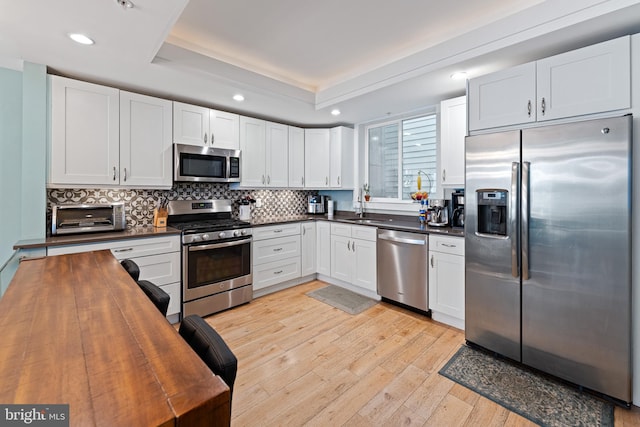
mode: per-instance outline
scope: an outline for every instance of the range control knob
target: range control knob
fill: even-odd
[[[226,237],[226,233],[224,232],[220,232],[218,235],[219,238],[223,238]]]
[[[192,241],[197,242],[197,241],[201,241],[201,236],[197,235],[196,235],[192,237]]]
[[[238,230],[234,230],[233,232],[233,236],[235,237],[239,237],[241,234],[242,233]]]
[[[246,230],[242,230],[241,233],[242,237],[243,236],[247,235],[247,231]]]
[[[202,236],[202,240],[210,240],[210,236],[207,234],[203,234]]]

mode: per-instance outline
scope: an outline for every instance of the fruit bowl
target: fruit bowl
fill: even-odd
[[[411,194],[411,196],[412,200],[416,200],[421,201],[419,200],[424,200],[428,199],[428,193],[424,191],[417,191]]]

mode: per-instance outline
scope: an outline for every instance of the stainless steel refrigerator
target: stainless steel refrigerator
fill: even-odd
[[[631,115],[467,137],[466,141],[465,230],[466,258],[465,331],[467,341],[561,378],[626,402],[631,402]]]

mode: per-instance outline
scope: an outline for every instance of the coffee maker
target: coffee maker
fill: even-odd
[[[442,227],[446,227],[449,223],[449,218],[448,201],[444,199],[429,199],[429,207],[431,211],[430,219],[428,223],[429,226]]]
[[[452,193],[451,200],[451,207],[452,211],[451,216],[452,227],[459,228],[464,228],[464,190],[457,190]]]

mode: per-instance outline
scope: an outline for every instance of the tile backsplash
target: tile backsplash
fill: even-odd
[[[153,212],[163,199],[180,200],[229,199],[235,202],[247,196],[262,200],[262,208],[252,208],[253,218],[257,220],[266,220],[284,215],[300,215],[306,213],[308,195],[317,194],[317,191],[287,189],[283,190],[259,189],[248,190],[242,189],[231,189],[228,184],[196,183],[176,183],[171,190],[117,189],[47,189],[47,230],[50,230],[51,206],[55,204],[71,204],[124,202],[127,226],[153,225]],[[238,204],[234,202],[233,211],[234,218],[238,216],[239,212]]]

